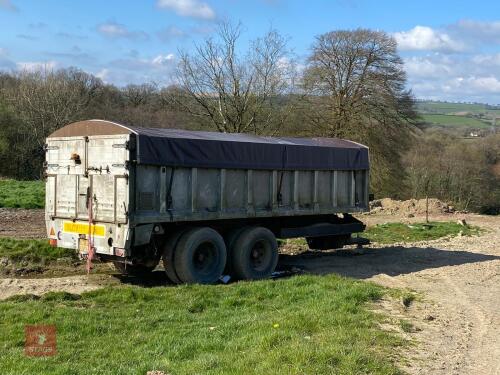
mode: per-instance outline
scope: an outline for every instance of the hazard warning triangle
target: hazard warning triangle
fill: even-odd
[[[52,236],[56,235],[55,234],[54,228],[52,227],[51,227],[49,235]]]

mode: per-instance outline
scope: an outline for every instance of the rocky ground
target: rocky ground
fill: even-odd
[[[410,374],[500,374],[500,217],[455,213],[450,215],[448,206],[443,206],[431,212],[431,220],[450,220],[465,219],[467,223],[487,229],[482,235],[474,237],[458,237],[425,242],[380,246],[372,244],[362,252],[347,250],[318,253],[305,252],[301,249],[294,250],[295,255],[281,254],[280,265],[284,267],[296,267],[315,274],[337,273],[346,276],[374,282],[385,286],[415,291],[419,297],[411,303],[403,303],[388,298],[375,307],[392,318],[384,329],[394,329],[415,343],[406,349],[400,365]],[[0,299],[23,293],[43,294],[48,291],[59,290],[77,293],[128,281],[112,275],[87,275],[31,279],[9,278],[0,279]],[[45,236],[42,210],[10,210],[2,209],[0,213],[0,236],[24,238]],[[376,210],[375,214],[359,216],[369,225],[394,221],[410,222],[423,220],[420,203],[404,203],[402,207]],[[402,319],[410,324],[404,332],[397,325]],[[155,282],[164,283],[164,279],[159,279]]]

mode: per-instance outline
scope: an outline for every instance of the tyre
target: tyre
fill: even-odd
[[[248,279],[259,279],[268,278],[274,271],[278,261],[278,247],[276,239],[273,233],[266,228],[260,227],[250,227],[241,232],[230,251],[231,256],[230,260],[231,264],[232,276],[237,279],[243,280]]]
[[[176,273],[180,280],[185,283],[190,283],[211,284],[217,282],[221,276],[226,263],[226,247],[223,238],[213,229],[206,227],[204,228],[195,228],[188,231],[182,235],[174,251],[174,265]]]
[[[138,264],[132,265],[119,262],[113,262],[115,269],[123,275],[128,275],[132,276],[141,277],[149,276],[156,267],[156,265],[149,266]]]
[[[175,270],[174,257],[175,249],[181,237],[187,230],[179,230],[168,237],[163,247],[162,260],[166,275],[169,280],[175,284],[179,284],[182,283]]]
[[[232,230],[227,233],[224,237],[225,242],[227,251],[227,257],[226,266],[224,272],[226,274],[232,275],[233,274],[231,261],[232,257],[231,253],[233,248],[234,248],[234,244],[240,235],[243,231],[249,228],[248,226],[242,226],[244,227],[239,227]]]

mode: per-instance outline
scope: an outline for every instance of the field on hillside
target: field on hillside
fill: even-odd
[[[417,107],[420,113],[450,114],[454,114],[458,112],[482,113],[487,114],[500,116],[500,108],[498,109],[490,107],[484,104],[456,103],[439,102],[425,101],[417,102]]]
[[[461,136],[467,136],[469,129],[481,130],[483,136],[490,132],[493,122],[496,121],[496,127],[500,130],[500,108],[477,103],[473,104],[467,103],[453,103],[425,101],[417,102],[417,109],[424,123],[436,127],[444,128],[448,131],[457,133]]]
[[[422,117],[426,123],[447,127],[459,127],[476,128],[487,129],[491,127],[491,123],[474,118],[463,116],[452,115],[432,114],[423,114]]]

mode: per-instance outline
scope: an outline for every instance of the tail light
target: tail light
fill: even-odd
[[[57,239],[49,239],[49,245],[53,247],[57,247]]]
[[[114,255],[120,257],[124,257],[125,255],[125,249],[116,247],[114,247]]]

